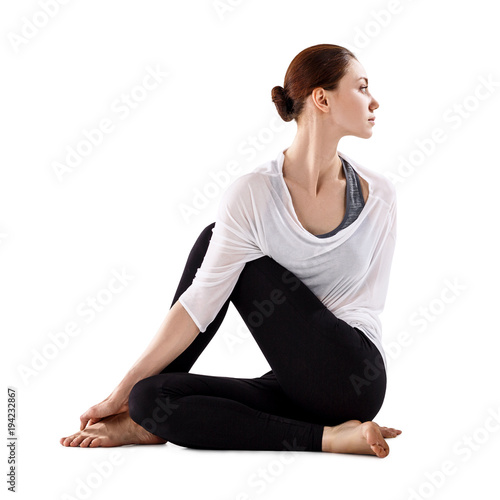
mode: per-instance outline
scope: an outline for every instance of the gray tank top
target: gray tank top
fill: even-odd
[[[339,226],[330,232],[318,235],[314,235],[320,238],[324,238],[332,236],[349,225],[354,222],[362,210],[365,204],[359,179],[359,177],[350,164],[343,158],[339,156],[342,162],[343,167],[346,180],[346,208],[345,215]]]

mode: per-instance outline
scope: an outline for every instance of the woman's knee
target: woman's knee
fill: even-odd
[[[265,255],[251,261],[246,262],[238,281],[245,281],[249,280],[253,283],[258,283],[260,282],[272,284],[274,287],[284,285],[290,285],[293,280],[299,281],[291,272],[268,255]]]
[[[128,409],[130,417],[133,421],[143,426],[142,422],[149,417],[151,410],[151,403],[155,398],[157,394],[155,387],[151,382],[151,377],[141,380],[134,385],[129,395],[128,404]]]
[[[252,311],[255,307],[255,301],[265,300],[274,302],[276,306],[280,304],[290,302],[294,305],[299,305],[312,315],[319,309],[326,308],[313,293],[296,275],[269,256],[266,255],[246,263],[232,292],[230,299],[235,306],[249,304]]]
[[[385,399],[387,381],[386,378],[385,370],[381,370],[378,372],[371,373],[368,380],[366,377],[360,385],[357,380],[355,384],[356,394],[354,397],[357,401],[352,405],[357,408],[357,409],[355,418],[361,420],[362,422],[373,420],[380,410]]]
[[[185,373],[168,373],[149,377],[138,382],[133,387],[129,396],[129,414],[132,420],[153,434],[157,434],[163,437],[169,432],[169,424],[179,405],[176,401],[183,392],[182,377]],[[178,388],[178,382],[182,384]]]

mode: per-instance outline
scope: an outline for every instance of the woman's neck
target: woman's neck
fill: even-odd
[[[304,188],[311,195],[316,196],[325,182],[342,181],[345,177],[341,160],[337,153],[338,140],[329,135],[318,133],[308,127],[307,131],[304,130],[298,131],[293,143],[284,152],[283,176]]]

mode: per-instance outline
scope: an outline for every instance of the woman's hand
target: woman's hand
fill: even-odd
[[[88,423],[89,426],[99,421],[105,417],[128,411],[128,398],[118,397],[113,393],[100,403],[91,407],[84,413],[80,417],[81,424],[80,425],[80,430],[84,430]]]

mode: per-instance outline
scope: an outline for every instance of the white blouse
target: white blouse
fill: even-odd
[[[294,210],[291,196],[282,174],[285,148],[277,157],[258,166],[252,171],[237,178],[231,183],[221,197],[209,247],[192,283],[178,299],[202,333],[216,316],[232,292],[245,263],[267,255],[292,272],[313,292],[334,315],[364,332],[379,350],[387,367],[387,361],[381,340],[382,330],[379,315],[384,309],[396,237],[396,191],[391,181],[382,174],[366,168],[337,150],[337,154],[351,164],[356,172],[367,181],[369,188],[368,200],[356,220],[330,237],[318,238],[303,227]]]

